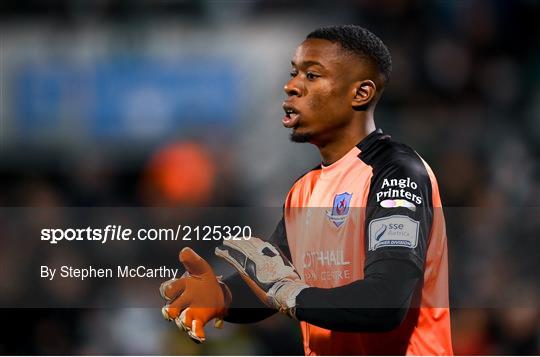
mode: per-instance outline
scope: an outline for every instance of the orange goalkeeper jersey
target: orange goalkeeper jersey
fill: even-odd
[[[286,244],[295,267],[310,286],[322,288],[339,287],[363,278],[365,266],[382,259],[402,259],[410,262],[424,273],[404,321],[399,327],[389,332],[371,333],[357,333],[332,331],[301,321],[305,355],[452,355],[448,298],[448,269],[445,225],[437,183],[429,166],[408,146],[398,143],[379,130],[372,133],[331,166],[320,166],[307,173],[294,184],[287,196],[284,208],[284,228],[282,234],[282,244]]]

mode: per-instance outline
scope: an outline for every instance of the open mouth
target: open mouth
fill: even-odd
[[[296,126],[299,120],[300,115],[296,109],[294,107],[287,105],[284,104],[283,106],[285,113],[285,115],[282,120],[283,125],[288,128],[292,128]]]

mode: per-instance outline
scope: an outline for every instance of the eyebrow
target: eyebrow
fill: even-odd
[[[291,61],[291,65],[295,67],[308,67],[317,65],[323,68],[325,68],[325,66],[320,63],[320,62],[312,60],[308,61],[300,62],[301,63],[297,64],[293,61]]]

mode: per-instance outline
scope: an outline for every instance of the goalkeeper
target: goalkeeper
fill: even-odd
[[[216,254],[231,264],[239,273],[221,281],[206,262],[188,247],[181,251],[180,258],[187,272],[181,279],[165,282],[160,290],[167,303],[162,312],[166,318],[172,319],[196,341],[204,341],[204,326],[213,319],[218,326],[223,322],[246,323],[259,321],[278,311],[301,322],[305,355],[451,355],[446,236],[437,182],[431,169],[413,149],[394,140],[375,126],[374,109],[390,78],[391,58],[387,47],[372,33],[358,26],[335,26],[314,30],[297,49],[292,61],[291,77],[284,87],[288,99],[284,102],[283,125],[291,130],[291,141],[313,143],[320,151],[322,163],[296,181],[286,197],[282,218],[271,238],[266,242],[254,237],[245,241],[228,241],[216,249]]]

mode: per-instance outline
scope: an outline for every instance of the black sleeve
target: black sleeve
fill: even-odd
[[[233,323],[250,323],[262,321],[274,314],[276,310],[266,307],[251,290],[237,273],[225,279],[224,282],[229,288],[232,296],[232,300],[224,320]]]
[[[424,270],[425,257],[433,218],[432,195],[431,180],[422,160],[415,152],[407,152],[394,157],[392,161],[388,162],[373,163],[373,172],[366,210],[365,250],[366,258],[365,267],[381,259],[398,259],[410,262],[416,266],[420,272]]]
[[[288,247],[287,236],[284,217],[282,217],[269,240],[269,242],[277,246],[281,251],[288,259],[288,260],[292,262],[292,256],[291,258],[290,248]]]
[[[276,310],[266,307],[257,297],[245,283],[237,272],[223,281],[231,289],[232,301],[229,307],[227,316],[225,317],[225,321],[235,323],[248,323],[257,322],[265,319],[276,313]],[[291,256],[287,241],[284,219],[283,217],[276,227],[269,241],[277,246],[287,257],[290,261]]]
[[[365,269],[365,278],[341,287],[325,289],[321,288],[308,288],[302,291],[297,297],[296,317],[301,321],[305,321],[320,327],[336,331],[353,332],[380,332],[389,331],[399,326],[405,317],[411,302],[412,296],[419,281],[420,271],[408,261],[387,259],[389,260],[379,260]]]

